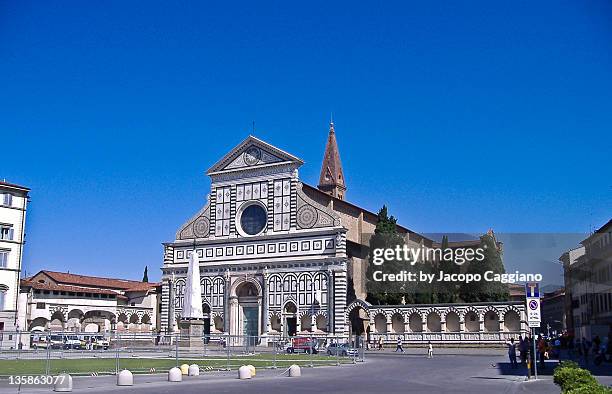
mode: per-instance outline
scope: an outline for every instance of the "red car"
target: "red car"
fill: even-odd
[[[301,352],[309,354],[314,354],[318,353],[318,344],[316,341],[312,341],[308,338],[293,338],[290,346],[286,348],[287,353],[297,353]]]

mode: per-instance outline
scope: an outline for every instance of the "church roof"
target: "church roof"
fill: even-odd
[[[128,291],[146,291],[154,288],[158,286],[158,283],[149,283],[131,280],[120,279],[100,277],[80,275],[76,274],[43,270],[39,272],[49,277],[59,285],[64,285],[87,286]]]
[[[337,144],[333,122],[330,122],[330,127],[321,170],[319,184],[319,188],[325,191],[329,188],[340,187],[344,189],[346,188],[338,146]]]
[[[249,168],[260,167],[266,167],[279,165],[283,165],[291,163],[299,166],[303,164],[303,161],[297,157],[251,135],[250,135],[213,165],[205,174],[212,175],[219,173],[237,171]]]

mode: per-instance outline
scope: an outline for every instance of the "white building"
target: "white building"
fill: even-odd
[[[58,331],[87,332],[150,333],[157,329],[158,295],[159,284],[120,279],[89,276],[43,270],[31,277],[21,281],[21,291],[19,301],[19,325],[30,331]]]
[[[13,331],[19,328],[17,322],[18,297],[24,245],[25,241],[25,223],[29,189],[24,187],[0,181],[0,330]]]
[[[612,334],[612,219],[581,242],[581,246],[564,253],[559,259],[564,264],[565,290],[566,303],[565,305],[566,325],[569,331],[573,333],[576,339],[586,338],[591,339],[598,335],[603,338]]]

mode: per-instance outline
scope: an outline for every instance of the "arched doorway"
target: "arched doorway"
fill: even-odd
[[[296,335],[297,329],[297,308],[294,302],[290,301],[285,304],[283,311],[285,322],[285,330],[284,334],[289,335],[287,336],[292,336]]]
[[[261,296],[258,287],[252,281],[244,281],[237,286],[235,293],[237,298],[238,314],[237,312],[238,322],[237,331],[239,335],[247,336],[250,337],[250,341],[256,341],[260,333],[259,329],[260,323],[260,300]]]

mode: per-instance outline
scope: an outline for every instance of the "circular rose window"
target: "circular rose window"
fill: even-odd
[[[252,204],[245,208],[242,212],[240,219],[240,226],[243,232],[249,235],[254,235],[258,234],[263,231],[267,223],[267,214],[265,209],[260,205],[256,204]]]

